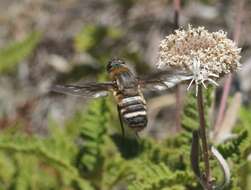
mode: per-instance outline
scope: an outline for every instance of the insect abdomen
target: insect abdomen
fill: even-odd
[[[147,123],[147,114],[145,101],[143,97],[139,96],[134,96],[130,97],[127,97],[122,99],[119,104],[120,108],[121,115],[125,123],[131,128],[137,131],[139,131],[146,127]]]

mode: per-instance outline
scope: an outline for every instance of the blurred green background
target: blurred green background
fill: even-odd
[[[199,127],[194,94],[185,92],[186,87],[182,87],[182,96],[184,100],[184,109],[182,113],[182,129],[177,132],[175,125],[175,95],[173,90],[166,92],[146,92],[149,114],[149,126],[140,134],[141,138],[137,140],[131,132],[127,131],[126,137],[122,137],[116,110],[116,105],[112,97],[98,100],[91,100],[54,94],[48,91],[49,87],[56,84],[82,83],[86,81],[108,80],[105,69],[108,60],[114,57],[123,58],[137,74],[144,76],[155,70],[159,41],[175,30],[173,1],[162,0],[0,0],[0,190],[50,190],[54,189],[73,190],[109,190],[113,189],[146,190],[201,190],[191,169],[189,158],[192,130]],[[235,75],[229,99],[229,104],[218,140],[218,148],[229,164],[232,172],[231,185],[225,189],[242,190],[251,190],[251,153],[251,105],[251,36],[251,2],[246,0],[242,14],[243,18],[239,44],[242,49],[242,70]],[[181,4],[180,25],[185,27],[189,24],[196,26],[205,26],[209,31],[226,30],[231,39],[235,30],[238,5],[238,1],[222,0],[183,0]],[[209,90],[206,95],[207,120],[209,128],[214,123],[224,80],[221,80],[219,89]],[[222,177],[216,169],[215,176],[217,182]]]

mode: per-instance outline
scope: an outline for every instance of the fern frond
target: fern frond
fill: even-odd
[[[105,100],[101,99],[102,100],[96,100],[90,103],[87,113],[82,115],[79,119],[78,125],[74,126],[80,128],[80,138],[81,142],[79,144],[79,151],[76,162],[77,166],[82,174],[85,176],[89,176],[96,173],[97,171],[101,169],[104,161],[104,155],[102,154],[102,150],[104,146],[105,142],[105,138],[107,137],[107,130],[108,126],[109,112],[108,107]]]
[[[39,162],[43,162],[46,165],[51,166],[55,168],[65,185],[71,185],[72,182],[76,182],[81,189],[93,190],[93,188],[89,182],[83,178],[81,178],[78,172],[78,169],[74,167],[73,162],[72,164],[73,159],[77,153],[77,147],[75,146],[75,142],[71,141],[66,130],[57,126],[53,122],[49,122],[49,129],[51,129],[51,136],[44,138],[37,136],[29,137],[19,134],[13,136],[9,136],[6,134],[1,136],[0,141],[0,150],[13,155],[12,157],[13,159],[15,155],[19,155],[17,161],[15,179],[15,187],[20,186],[20,189],[28,189],[26,185],[22,188],[22,184],[26,182],[30,184],[34,179],[30,177],[34,171],[32,170],[39,166]],[[21,170],[26,170],[24,169],[29,169],[29,175],[28,179],[21,177],[27,174],[23,174]],[[22,178],[21,183],[23,180],[23,183],[19,184],[19,177]],[[24,164],[25,161],[27,161],[27,165]],[[53,179],[57,180],[55,177]],[[40,185],[43,186],[43,183]]]
[[[10,181],[11,181],[13,176],[15,172],[15,170],[14,161],[10,159],[8,155],[7,155],[2,152],[0,152],[0,169],[1,167],[0,174],[0,189],[8,189],[10,186]]]
[[[199,119],[197,105],[197,100],[195,94],[192,92],[190,92],[186,98],[184,107],[181,119],[181,124],[184,129],[188,132],[190,133],[194,130],[199,128]],[[208,118],[209,118],[208,114],[212,103],[212,88],[208,88],[203,94],[204,96],[204,108],[205,112],[206,122],[207,127],[209,127],[209,123],[210,125]]]
[[[130,171],[130,167],[128,162],[123,159],[118,153],[114,153],[114,155],[110,155],[108,159],[108,157],[105,158],[107,158],[105,162],[104,171],[102,181],[102,189],[105,190],[110,190],[116,188],[121,182],[125,182],[125,180],[128,175]]]
[[[52,138],[44,139],[40,137],[26,137],[23,135],[19,134],[12,137],[10,136],[1,136],[0,141],[0,149],[8,152],[15,153],[20,153],[30,155],[35,155],[40,158],[45,160],[47,163],[51,163],[53,165],[57,167],[62,167],[69,171],[70,172],[75,175],[77,175],[77,170],[73,167],[72,166],[69,159],[68,160],[66,155],[70,155],[72,154],[67,154],[66,150],[64,146],[59,147],[56,142],[57,140]],[[65,151],[64,152],[64,156],[61,154],[63,153],[59,154],[58,153],[60,149]]]
[[[139,190],[137,189],[146,190],[159,190],[173,188],[178,185],[185,188],[185,184],[189,182],[192,178],[191,173],[190,174],[186,172],[182,171],[172,172],[164,163],[156,164],[147,161],[145,162],[140,162],[136,165],[131,167],[134,167],[135,173],[132,173],[131,177],[128,179],[133,181],[128,185],[128,190]],[[136,162],[133,163],[136,164]]]
[[[240,117],[239,121],[234,129],[234,131],[235,137],[228,139],[225,143],[219,144],[218,149],[224,157],[225,158],[229,161],[231,168],[231,183],[228,189],[244,190],[248,190],[249,186],[247,185],[250,180],[249,181],[250,171],[251,173],[250,161],[247,160],[247,156],[251,154],[251,144],[250,137],[251,133],[250,122],[251,122],[250,115],[250,110],[246,108],[242,107],[240,111]]]
[[[241,159],[240,154],[241,156],[241,149],[240,151],[241,144],[245,142],[245,141],[248,137],[248,132],[245,130],[238,134],[238,136],[237,137],[230,141],[224,144],[220,144],[218,147],[218,149],[221,153],[226,159],[234,156],[239,159]]]
[[[141,139],[140,146],[138,149],[139,153],[133,159],[130,157],[124,157],[125,161],[120,161],[120,166],[116,167],[116,172],[117,170],[121,181],[125,181],[129,184],[128,189],[154,189],[154,190],[182,188],[188,187],[197,187],[195,183],[190,183],[195,180],[193,174],[189,167],[189,154],[190,150],[189,143],[186,143],[190,140],[185,136],[179,136],[177,141],[176,138],[172,138],[165,141],[161,143],[158,143],[150,139]],[[189,180],[185,179],[189,178]]]

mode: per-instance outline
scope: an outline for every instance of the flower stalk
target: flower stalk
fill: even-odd
[[[200,175],[199,158],[198,141],[194,141],[194,147],[192,144],[191,159],[193,169],[204,189],[209,190],[215,189],[212,179],[210,164],[210,157],[213,156],[224,166],[222,170],[225,175],[227,180],[223,184],[227,184],[229,180],[229,171],[226,162],[223,163],[221,158],[217,156],[214,152],[209,150],[209,146],[207,138],[206,124],[203,103],[203,93],[202,88],[207,89],[207,85],[210,84],[214,86],[218,86],[217,80],[228,74],[237,70],[240,68],[240,50],[234,42],[227,38],[227,33],[221,30],[216,32],[210,32],[203,27],[194,28],[189,25],[187,30],[183,29],[175,30],[175,33],[167,36],[160,42],[159,55],[157,66],[159,69],[166,70],[170,70],[183,72],[187,76],[185,80],[189,83],[187,90],[192,89],[193,85],[195,88],[199,117],[199,135],[197,139],[201,139],[202,149],[202,155],[205,166],[205,171],[203,175]]]
[[[202,86],[201,83],[198,87],[197,103],[199,115],[199,132],[200,138],[202,142],[202,146],[203,158],[205,166],[205,176],[206,186],[208,190],[212,190],[211,177],[210,167],[209,158],[209,151],[207,137],[206,129],[206,125],[204,112],[203,99],[203,95]]]
[[[177,132],[181,130],[181,119],[182,101],[181,92],[181,88],[179,84],[177,84],[175,91],[176,104],[175,117],[175,131]],[[177,29],[178,29],[180,25],[179,26],[180,9],[180,0],[173,0],[174,14],[174,28]]]
[[[220,103],[218,118],[217,116],[216,121],[214,128],[215,132],[214,133],[214,137],[216,137],[217,136],[219,131],[220,131],[221,125],[224,118],[225,108],[226,110],[228,96],[230,91],[230,88],[232,83],[232,79],[233,77],[231,73],[229,73],[224,84],[223,92]],[[238,44],[240,36],[241,28],[241,24],[243,16],[243,10],[245,2],[245,0],[241,0],[237,2],[238,8],[237,17],[235,23],[235,28],[233,36],[233,40],[234,40],[236,44]]]
[[[175,29],[178,29],[179,28],[179,24],[180,10],[180,0],[175,0],[173,1],[174,11],[175,11],[174,14],[174,25]]]

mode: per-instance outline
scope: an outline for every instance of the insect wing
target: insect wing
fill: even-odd
[[[165,90],[173,87],[177,85],[177,84],[191,79],[192,77],[186,73],[181,71],[159,71],[161,72],[154,73],[144,79],[139,79],[138,82],[141,88],[148,90]]]
[[[90,98],[90,97],[93,98],[103,97],[108,95],[109,91],[113,89],[113,84],[112,82],[109,82],[105,83],[89,83],[82,85],[57,85],[52,87],[51,90],[51,91],[65,94],[79,96]]]
[[[158,80],[153,80],[141,79],[140,81],[139,79],[139,84],[142,89],[145,90],[165,90],[169,88],[169,86],[167,86],[164,82],[166,81]]]

